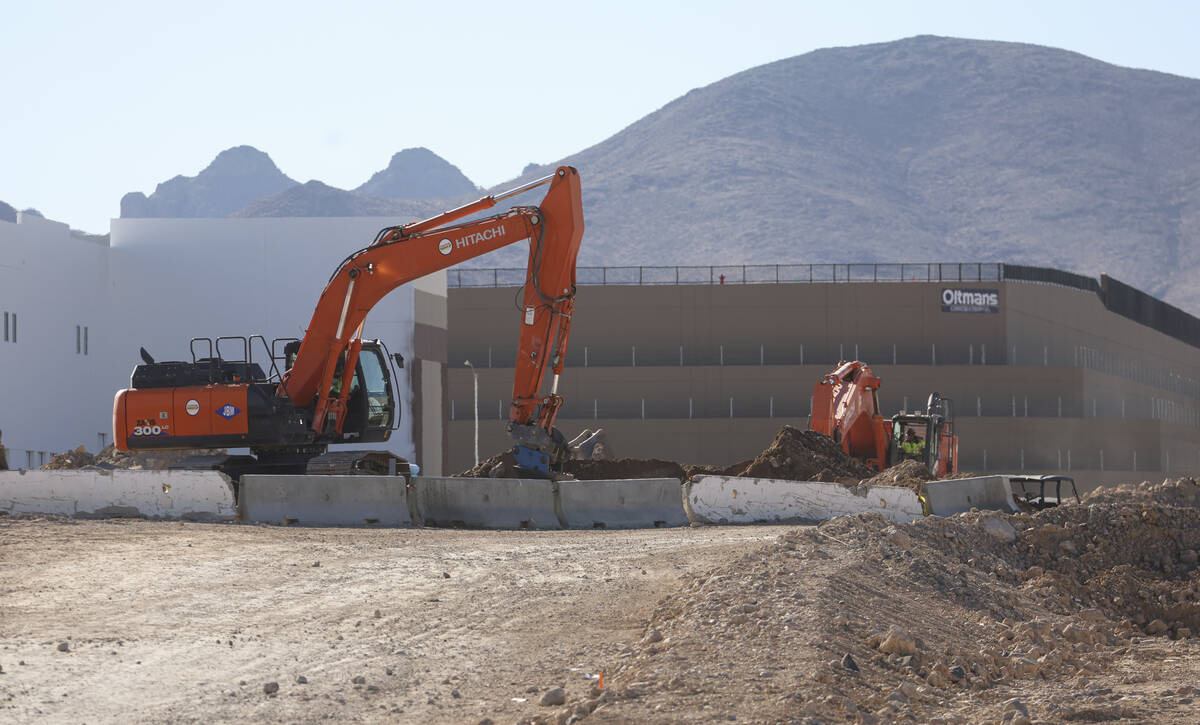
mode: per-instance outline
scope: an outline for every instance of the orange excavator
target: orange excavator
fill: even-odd
[[[563,367],[574,306],[576,261],[584,230],[579,175],[574,167],[561,166],[552,174],[509,191],[481,199],[423,221],[381,229],[371,244],[345,257],[325,286],[303,339],[277,339],[268,344],[262,336],[192,339],[192,362],[157,362],[142,348],[143,364],[134,367],[130,388],[117,392],[114,403],[114,440],[118,450],[250,448],[250,457],[207,456],[203,467],[217,468],[237,477],[243,473],[350,473],[395,471],[395,458],[386,452],[356,451],[328,453],[329,444],[383,442],[398,425],[400,414],[391,362],[403,367],[401,355],[390,356],[382,341],[361,339],[366,314],[389,292],[405,283],[513,243],[528,240],[530,244],[512,399],[508,423],[519,467],[544,475],[572,456],[566,440],[553,424],[562,400],[556,390]],[[549,187],[539,206],[515,206],[507,212],[456,224],[450,223],[490,208],[499,201],[544,185]],[[259,345],[270,359],[270,376],[252,358]],[[554,374],[549,392],[541,392],[548,368]],[[222,344],[239,354],[231,360],[222,356]]]
[[[935,392],[930,395],[924,412],[902,411],[885,420],[879,410],[878,392],[882,381],[861,361],[842,362],[814,386],[810,429],[831,437],[851,456],[861,460],[876,472],[907,459],[920,460],[938,479],[958,472],[958,437],[955,432],[953,401]]]

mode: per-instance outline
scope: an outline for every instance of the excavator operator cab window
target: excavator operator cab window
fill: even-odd
[[[347,397],[347,412],[342,434],[345,441],[364,442],[380,442],[389,438],[396,411],[395,398],[381,348],[374,343],[364,343],[359,353],[355,372],[351,379],[349,393]],[[343,370],[343,361],[339,358],[329,394],[336,395],[340,389],[340,382]]]
[[[392,390],[379,348],[369,348],[364,347],[359,357],[359,368],[355,380],[361,383],[366,392],[367,410],[367,428],[390,428],[392,421]]]
[[[301,344],[301,340],[289,340],[284,347],[284,365],[283,370],[292,370]]]
[[[340,395],[344,373],[344,358],[339,356],[336,361],[335,369],[330,385],[329,396],[334,397]],[[356,374],[351,380],[351,393],[356,392],[359,387]]]
[[[921,423],[900,421],[895,424],[893,432],[895,448],[901,453],[901,459],[907,459],[924,460],[926,449],[926,425]]]

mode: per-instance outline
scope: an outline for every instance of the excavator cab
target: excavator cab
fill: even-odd
[[[894,417],[892,427],[892,448],[898,453],[897,460],[914,459],[926,462],[927,442],[929,431],[928,419],[923,416],[912,415],[908,416],[902,414]]]
[[[388,440],[392,431],[398,427],[400,417],[389,362],[392,358],[381,340],[363,340],[347,399],[347,412],[338,443],[381,442]],[[329,395],[335,396],[339,393],[343,376],[343,359],[338,358]],[[300,345],[299,341],[288,342],[284,351],[286,368],[291,369]]]
[[[888,454],[888,466],[894,465],[908,458],[914,458],[921,461],[933,475],[940,478],[957,473],[958,438],[955,431],[953,401],[935,392],[930,395],[925,412],[900,412],[891,418],[892,431]],[[920,445],[906,445],[906,441],[911,441],[910,432]]]

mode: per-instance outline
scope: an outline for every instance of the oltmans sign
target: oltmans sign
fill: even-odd
[[[941,290],[941,308],[943,312],[995,313],[999,311],[999,292],[995,289],[979,289],[945,288]]]

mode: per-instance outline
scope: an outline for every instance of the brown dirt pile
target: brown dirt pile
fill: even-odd
[[[80,469],[93,466],[105,468],[160,470],[168,467],[190,456],[224,453],[224,450],[192,450],[134,451],[117,451],[113,445],[109,445],[95,455],[89,454],[83,446],[67,452],[55,455],[41,470],[61,470]]]
[[[906,487],[920,493],[921,484],[935,480],[944,480],[976,477],[978,474],[966,472],[948,476],[942,479],[936,479],[922,463],[914,460],[905,460],[877,474],[871,478],[861,481],[865,485],[890,485]]]
[[[54,455],[50,462],[42,466],[40,470],[57,470],[78,469],[94,465],[97,457],[87,452],[85,446],[79,446],[75,450]]]
[[[863,484],[878,485],[903,485],[914,488],[919,488],[920,483],[935,480],[924,464],[915,460],[905,460],[888,468],[872,477],[862,481]]]
[[[1083,504],[1116,504],[1127,505],[1149,503],[1159,503],[1174,506],[1200,508],[1200,486],[1194,485],[1195,478],[1187,478],[1174,481],[1166,481],[1156,484],[1145,481],[1139,484],[1125,484],[1111,487],[1107,486],[1097,488],[1082,496]]]
[[[646,478],[689,478],[695,475],[717,475],[853,483],[870,476],[873,472],[860,462],[846,455],[832,439],[822,434],[785,425],[768,448],[753,459],[724,468],[707,465],[694,465],[656,459],[630,459],[569,461],[564,467],[564,472],[579,480]],[[463,477],[519,478],[513,455],[506,450],[457,475]]]
[[[645,478],[681,478],[685,476],[685,468],[676,462],[651,459],[615,459],[613,460],[594,460],[568,461],[564,467],[564,472],[578,480],[591,480]],[[470,469],[456,475],[460,477],[493,478],[518,478],[522,475],[517,469],[515,459],[511,452],[506,451],[483,461]]]
[[[1089,496],[1089,502],[1028,514],[972,513],[895,525],[874,514],[840,518],[813,528],[795,529],[743,560],[686,579],[680,590],[660,602],[638,642],[630,646],[605,670],[613,698],[611,714],[651,722],[720,718],[725,712],[753,722],[899,722],[1006,722],[1108,720],[1195,722],[1200,713],[1194,686],[1200,649],[1200,486],[1192,479]]]
[[[728,475],[789,480],[839,482],[857,482],[872,475],[872,471],[864,464],[850,457],[829,437],[814,431],[797,429],[791,426],[784,426],[770,446],[752,460],[743,470]]]
[[[611,460],[591,460],[569,461],[564,466],[565,472],[573,476],[578,480],[629,479],[634,478],[681,478],[685,476],[684,467],[677,462],[652,459],[615,459]]]

